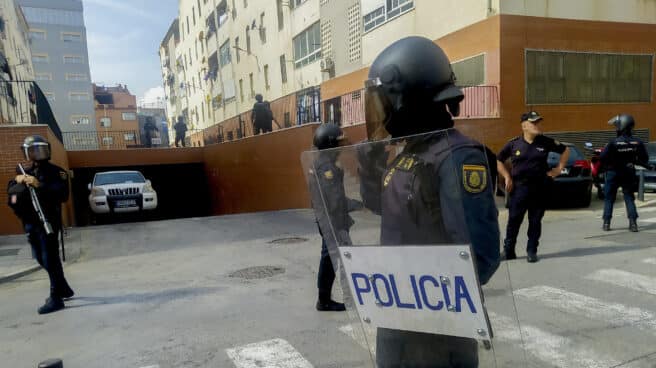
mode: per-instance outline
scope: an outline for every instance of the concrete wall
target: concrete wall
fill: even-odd
[[[20,147],[27,136],[37,134],[42,136],[50,141],[52,149],[52,162],[57,165],[65,169],[69,168],[67,155],[63,146],[54,136],[50,129],[45,125],[11,126],[6,126],[0,125],[0,183],[2,183],[4,189],[0,191],[0,230],[0,234],[19,234],[23,232],[21,223],[7,204],[7,200],[6,183],[16,175],[16,168],[18,163],[23,163],[25,166],[25,159]],[[63,212],[64,224],[71,227],[73,218],[72,201],[68,201],[63,208]]]
[[[501,14],[530,16],[550,18],[575,19],[582,20],[637,23],[656,24],[656,1],[650,0],[578,0],[574,1],[568,0],[496,0],[499,5]]]

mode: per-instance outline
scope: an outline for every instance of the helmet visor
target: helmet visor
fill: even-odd
[[[42,161],[50,159],[50,148],[48,144],[39,142],[38,143],[34,143],[28,146],[23,146],[25,156],[27,160],[34,161]]]
[[[391,116],[392,110],[392,106],[391,102],[383,90],[381,82],[378,78],[370,79],[365,82],[365,115],[368,138],[372,141],[382,140],[390,136],[390,134],[385,127]]]

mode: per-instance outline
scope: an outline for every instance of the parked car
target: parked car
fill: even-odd
[[[645,168],[646,169],[644,173],[645,179],[645,190],[656,191],[656,142],[650,142],[645,144],[648,152],[649,158],[649,167]]]
[[[91,210],[96,214],[118,213],[129,212],[136,212],[144,210],[152,210],[156,209],[158,203],[157,194],[153,188],[151,182],[144,177],[139,171],[111,171],[97,173],[94,177],[93,182],[88,185],[90,194],[88,198]]]
[[[563,143],[570,149],[570,155],[566,167],[562,170],[561,175],[555,178],[549,195],[550,203],[554,203],[565,199],[565,203],[577,207],[588,207],[591,202],[591,194],[593,179],[591,162],[587,160],[580,150],[572,144],[568,143]],[[556,167],[560,160],[560,153],[550,152],[547,161],[550,168]]]
[[[556,203],[569,205],[573,207],[588,207],[591,202],[591,192],[593,183],[592,170],[592,166],[577,147],[569,143],[564,143],[570,150],[570,155],[566,167],[562,170],[561,175],[555,178],[549,193],[544,193],[548,198],[548,203],[551,205]],[[506,209],[508,206],[509,197],[504,190],[504,180],[499,176],[497,186],[497,196],[506,196],[505,201]],[[548,156],[547,160],[550,168],[556,167],[560,160],[560,154],[551,152]],[[504,163],[508,171],[511,172],[511,165],[509,160]]]

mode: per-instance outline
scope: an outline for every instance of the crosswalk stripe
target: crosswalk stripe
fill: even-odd
[[[603,354],[584,347],[575,347],[576,344],[569,338],[550,333],[533,326],[522,324],[521,328],[524,341],[524,347],[529,354],[550,365],[562,368],[606,368],[621,364],[620,362]],[[489,313],[490,318],[496,338],[516,344],[521,346],[522,341],[520,337],[519,331],[515,328],[516,324],[511,318]]]
[[[640,218],[639,220],[640,222],[651,223],[656,223],[656,218],[650,218],[644,219]]]
[[[631,307],[616,303],[605,302],[598,299],[575,293],[547,286],[536,286],[515,291],[515,295],[538,302],[549,307],[570,313],[586,317],[592,319],[603,320],[614,326],[623,326],[627,325],[650,331],[656,333],[656,315],[651,312],[643,310],[639,308]]]
[[[648,259],[644,259],[643,262],[648,264],[652,264],[656,265],[656,258],[646,258]]]
[[[303,357],[290,343],[283,339],[278,338],[274,339],[246,345],[230,349],[226,349],[226,353],[233,362],[237,368],[313,368],[312,364]]]
[[[645,293],[656,295],[656,278],[646,276],[615,269],[603,269],[594,272],[584,277],[589,280],[599,281]]]
[[[353,324],[348,324],[343,326],[339,327],[339,330],[350,337],[355,341],[363,348],[366,350],[370,350],[363,334],[364,332],[360,333],[356,333],[355,329]],[[375,354],[375,336],[369,336],[370,344],[372,344],[371,348]],[[357,324],[355,328],[361,328]]]

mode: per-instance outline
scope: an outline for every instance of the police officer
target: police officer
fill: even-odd
[[[319,311],[344,311],[345,307],[343,303],[334,302],[331,298],[331,292],[335,277],[335,273],[327,245],[327,241],[335,242],[341,245],[351,244],[349,229],[354,223],[349,214],[349,201],[345,193],[343,181],[344,173],[336,164],[339,152],[329,150],[338,147],[346,142],[342,131],[336,124],[322,124],[315,132],[313,142],[315,147],[320,151],[314,164],[314,168],[310,176],[310,187],[313,192],[313,198],[322,198],[324,202],[322,206],[314,206],[326,211],[317,211],[316,215],[320,233],[322,237],[322,244],[321,257],[318,274],[318,300],[315,307]],[[334,229],[334,234],[322,234],[321,226],[325,229]]]
[[[609,232],[614,202],[616,198],[618,188],[622,187],[623,195],[627,210],[630,231],[634,232],[638,231],[637,221],[638,215],[635,203],[634,193],[637,189],[635,167],[636,163],[643,166],[648,166],[648,154],[642,140],[632,136],[632,130],[635,125],[634,117],[627,114],[622,114],[612,118],[608,123],[615,126],[617,137],[610,142],[603,150],[600,157],[602,167],[606,169],[605,180],[605,202],[603,216],[603,230]]]
[[[148,148],[152,147],[152,139],[157,137],[155,132],[159,131],[154,122],[154,118],[150,116],[146,116],[145,121],[144,127],[145,145]]]
[[[8,184],[9,201],[10,205],[21,219],[35,258],[40,265],[48,272],[50,283],[50,295],[45,304],[38,309],[38,314],[45,314],[57,311],[64,308],[64,299],[73,297],[74,293],[65,279],[59,255],[59,248],[58,235],[62,230],[61,204],[67,200],[69,195],[68,177],[65,170],[49,162],[51,155],[50,145],[42,136],[34,135],[25,138],[22,148],[26,159],[32,162],[31,167],[25,169],[27,175],[18,175]],[[40,203],[46,218],[53,228],[53,234],[48,235],[31,204],[29,193],[26,186],[31,186],[35,189]]]
[[[452,116],[457,116],[464,93],[455,85],[455,79],[449,60],[443,50],[430,40],[422,37],[408,37],[394,43],[381,52],[372,64],[365,86],[367,128],[370,139],[378,140],[388,135],[395,138],[433,132],[407,140],[403,150],[383,174],[381,200],[381,243],[385,245],[459,243],[472,243],[480,282],[484,284],[489,280],[499,265],[499,243],[498,214],[493,195],[493,178],[488,165],[496,162],[494,156],[479,143],[452,129],[454,122]],[[376,358],[378,367],[412,367],[416,368],[455,367],[474,367],[478,366],[477,341],[466,338],[378,328]]]
[[[252,111],[251,118],[254,128],[254,134],[257,135],[261,133],[266,133],[272,131],[272,127],[273,115],[270,108],[270,103],[263,101],[263,97],[260,93],[255,96],[256,102],[253,107]]]
[[[540,124],[542,118],[535,110],[521,115],[522,135],[512,139],[503,147],[498,156],[498,171],[504,179],[506,192],[509,193],[509,212],[503,256],[506,260],[516,259],[515,246],[518,233],[527,211],[529,221],[527,251],[527,261],[533,263],[538,261],[537,250],[541,233],[541,222],[544,215],[546,206],[545,199],[553,177],[559,176],[569,157],[569,150],[566,146],[551,138],[542,135]],[[548,166],[547,159],[549,152],[555,152],[561,155],[558,166],[550,170]],[[512,173],[508,173],[503,163],[510,158],[512,165]]]
[[[187,126],[184,122],[183,116],[179,116],[178,118],[178,122],[174,125],[174,129],[176,133],[175,140],[175,147],[179,147],[179,143],[181,143],[182,147],[186,147],[185,138],[186,133],[188,129],[187,130]]]

